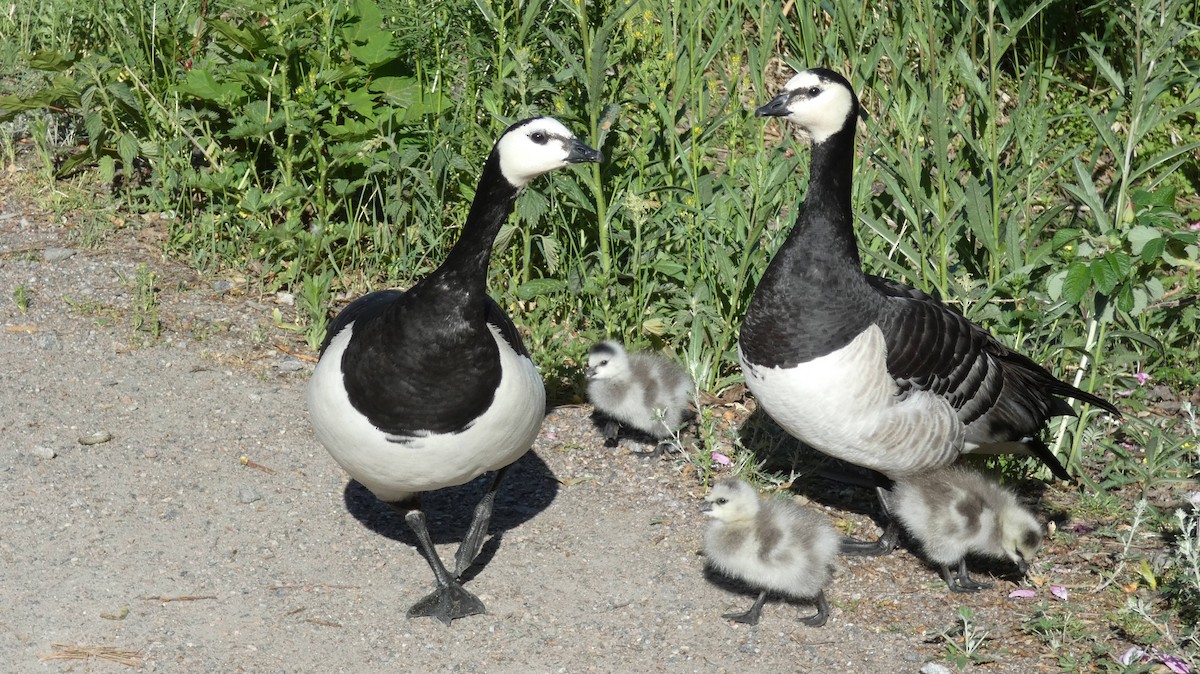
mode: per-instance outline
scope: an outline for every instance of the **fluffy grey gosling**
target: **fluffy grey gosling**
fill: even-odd
[[[1034,515],[1021,505],[1013,493],[975,471],[956,466],[929,472],[897,482],[889,502],[891,512],[920,544],[927,559],[939,566],[941,575],[952,592],[976,592],[992,585],[969,578],[964,557],[970,553],[1013,561],[1023,575],[1027,571],[1028,562],[1036,555],[1042,540],[1042,527]],[[957,564],[957,574],[951,574],[950,566]]]
[[[760,499],[753,487],[741,480],[729,479],[715,485],[705,499],[707,512],[713,519],[705,535],[704,551],[710,565],[721,573],[740,580],[761,591],[751,608],[744,613],[725,614],[725,618],[752,625],[757,624],[768,592],[775,592],[797,599],[815,600],[817,613],[800,621],[815,628],[826,623],[830,610],[823,589],[832,576],[833,562],[839,548],[839,536],[821,516],[792,502],[775,499]]]
[[[597,344],[590,350],[587,373],[588,382],[587,395],[603,423],[602,427],[607,446],[615,446],[619,428],[623,425],[645,434],[659,441],[655,450],[643,454],[658,455],[665,445],[673,444],[675,435],[691,415],[691,406],[694,384],[688,372],[676,362],[660,354],[648,352],[627,352],[619,342],[606,341]]]

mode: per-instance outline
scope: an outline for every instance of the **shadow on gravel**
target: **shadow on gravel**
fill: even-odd
[[[515,463],[499,487],[489,529],[490,535],[471,570],[462,579],[469,580],[474,571],[485,566],[498,549],[503,533],[524,523],[549,507],[557,495],[560,484],[544,461],[531,450]],[[474,509],[480,500],[491,478],[490,472],[466,484],[425,493],[422,498],[431,537],[436,544],[453,544],[461,541],[473,517]],[[379,500],[358,482],[350,480],[344,489],[344,501],[348,512],[373,532],[416,548],[417,540],[404,521],[402,514]]]

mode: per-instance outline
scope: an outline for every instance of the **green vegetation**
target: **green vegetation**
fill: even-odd
[[[720,392],[741,379],[736,363],[737,327],[758,277],[786,234],[806,183],[807,150],[788,127],[752,118],[752,109],[801,66],[825,65],[843,73],[858,87],[864,108],[854,200],[866,267],[934,293],[1069,381],[1122,403],[1134,419],[1115,429],[1087,409],[1053,429],[1054,448],[1073,470],[1089,475],[1079,515],[1128,517],[1131,500],[1179,493],[1200,468],[1197,431],[1185,401],[1200,384],[1200,198],[1200,34],[1194,1],[1135,0],[1134,4],[1048,0],[1024,2],[782,3],[753,0],[597,0],[442,0],[267,0],[47,0],[15,4],[0,17],[0,161],[31,153],[47,186],[85,173],[105,180],[122,209],[161,214],[168,252],[204,271],[249,270],[261,290],[293,293],[296,313],[275,321],[317,348],[335,300],[380,287],[406,287],[433,269],[459,234],[484,155],[506,124],[531,114],[554,114],[607,156],[604,165],[559,172],[528,189],[498,240],[489,288],[520,324],[556,401],[578,396],[581,364],[591,343],[606,336],[680,353],[705,391]],[[1113,584],[1151,577],[1170,609],[1194,622],[1199,587],[1195,517],[1152,506],[1139,523],[1171,538],[1171,557],[1154,568],[1126,536]],[[705,409],[692,465],[702,479],[732,468],[775,484],[790,483],[765,456],[792,458],[796,444],[765,427],[733,440],[726,422]],[[139,270],[134,320],[154,338],[159,330],[153,275]],[[1044,610],[1029,630],[1055,643],[1075,639],[1071,616]],[[960,663],[976,661],[983,634],[966,614],[949,654]],[[1160,637],[1159,646],[1195,647],[1195,633]]]

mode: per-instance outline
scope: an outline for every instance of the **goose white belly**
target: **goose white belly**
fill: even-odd
[[[790,434],[830,456],[892,476],[909,474],[952,463],[962,450],[965,431],[950,403],[940,396],[922,390],[902,395],[886,369],[886,344],[881,330],[873,324],[840,349],[790,368],[756,366],[748,362],[739,347],[739,356],[747,385],[762,408]]]
[[[511,464],[527,451],[535,440],[544,416],[545,390],[540,376],[530,359],[515,352],[494,327],[489,326],[499,349],[502,373],[500,383],[490,406],[466,428],[458,432],[391,439],[352,406],[346,391],[341,368],[342,356],[354,330],[352,322],[331,341],[315,370],[308,387],[307,402],[317,437],[341,467],[383,501],[394,502],[416,493],[465,483],[484,473]]]

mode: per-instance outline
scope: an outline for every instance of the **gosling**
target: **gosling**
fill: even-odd
[[[1023,576],[1027,571],[1029,562],[1036,554],[1042,542],[1042,526],[1030,511],[1023,507],[1012,492],[974,471],[962,467],[952,466],[898,481],[889,502],[891,512],[920,545],[927,559],[938,566],[942,578],[952,592],[970,593],[989,588],[991,584],[974,580],[967,573],[965,557],[972,553],[983,556],[1011,560]],[[956,565],[958,573],[952,574],[950,568]]]
[[[832,577],[834,560],[839,548],[839,537],[831,526],[818,515],[792,502],[775,499],[760,499],[753,487],[741,480],[729,479],[716,484],[706,498],[705,510],[713,519],[705,535],[704,552],[711,567],[728,576],[741,580],[761,592],[752,606],[746,613],[725,613],[724,618],[751,625],[758,624],[767,593],[774,592],[796,599],[815,601],[818,613],[800,620],[806,625],[817,627],[824,625],[830,612],[823,589]]]
[[[597,413],[607,446],[615,446],[621,425],[642,433],[659,442],[653,451],[636,453],[651,456],[659,455],[665,447],[674,446],[677,433],[691,416],[691,406],[694,383],[688,372],[676,362],[659,354],[647,352],[628,353],[619,342],[606,341],[597,344],[590,350],[587,373],[588,383],[587,394]]]

